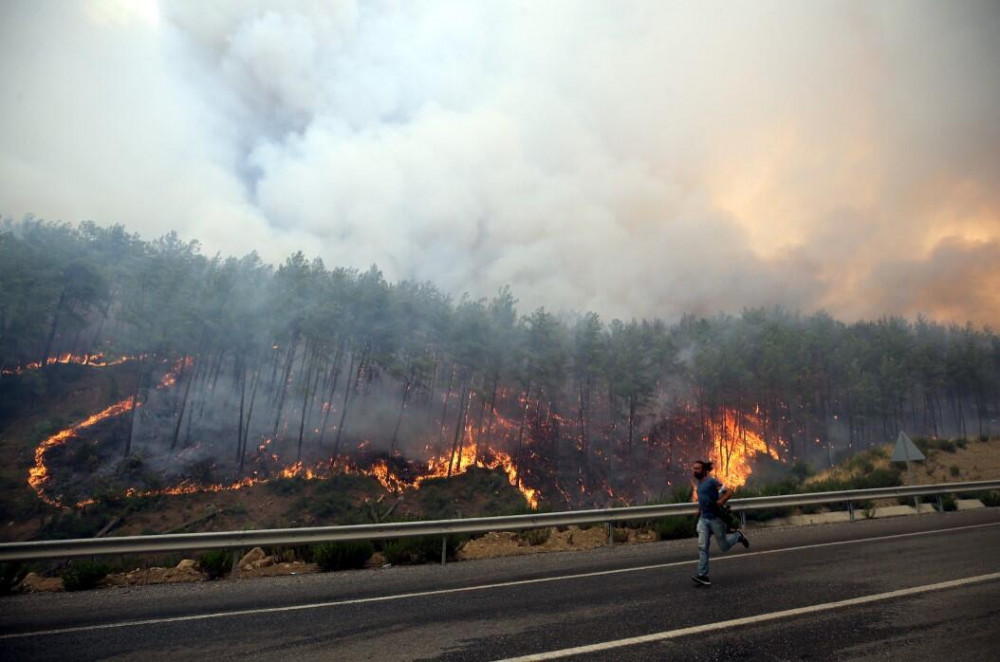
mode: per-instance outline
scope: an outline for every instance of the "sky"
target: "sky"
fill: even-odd
[[[0,6],[0,215],[122,225],[149,240],[174,230],[201,243],[204,254],[241,255],[254,251],[276,265],[298,249],[332,267],[380,267],[388,280],[428,280],[449,294],[488,297],[510,284],[521,309],[596,311],[606,319],[738,313],[745,308],[780,306],[809,313],[821,310],[846,321],[894,315],[1000,325],[1000,4],[994,1],[816,2],[460,1],[455,2],[299,0],[226,2],[131,0],[5,0]]]

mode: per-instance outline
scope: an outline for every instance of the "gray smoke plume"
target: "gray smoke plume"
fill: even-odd
[[[214,253],[243,254],[255,249],[274,262],[299,249],[330,264],[364,268],[375,261],[390,279],[428,279],[449,292],[488,295],[510,283],[523,308],[590,309],[609,316],[676,316],[779,304],[809,312],[823,308],[843,319],[923,312],[936,319],[1000,323],[1000,90],[994,68],[1000,60],[1000,5],[994,2],[814,3],[512,2],[200,2],[19,0],[0,7],[0,81],[5,97],[0,133],[0,212],[72,221],[120,222],[149,239],[173,229]]]

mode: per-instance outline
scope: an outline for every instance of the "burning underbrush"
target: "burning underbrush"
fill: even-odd
[[[148,365],[145,381],[118,390],[131,393],[40,440],[27,481],[40,500],[57,508],[81,508],[98,503],[234,494],[275,495],[314,494],[325,507],[297,503],[313,522],[342,521],[352,508],[362,508],[365,521],[377,521],[394,511],[396,516],[472,516],[539,508],[541,498],[552,509],[631,505],[651,500],[686,482],[689,463],[705,455],[704,435],[710,438],[709,452],[724,483],[735,488],[745,484],[757,456],[782,461],[783,443],[767,443],[754,416],[721,408],[707,415],[685,407],[653,424],[627,448],[615,439],[615,428],[586,430],[549,408],[501,389],[498,393],[448,392],[440,403],[431,402],[406,417],[407,407],[389,412],[376,398],[353,405],[357,417],[348,432],[343,432],[351,391],[340,405],[344,410],[338,420],[335,402],[314,408],[307,395],[298,409],[282,403],[285,393],[241,386],[242,391],[218,386],[208,370],[199,383],[197,365],[190,357],[171,361],[149,357],[96,362],[64,357],[32,369],[87,369],[116,365],[120,376],[132,374],[132,365]],[[348,494],[349,507],[331,507],[332,493]],[[282,516],[286,522],[302,522],[302,518]],[[449,406],[459,410],[448,417]]]

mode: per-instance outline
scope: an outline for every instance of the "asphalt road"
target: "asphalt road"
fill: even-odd
[[[1000,508],[755,532],[750,551],[738,547],[723,557],[713,548],[712,587],[696,588],[690,578],[695,568],[696,546],[692,540],[452,564],[281,578],[6,597],[0,600],[0,659],[35,660],[141,659],[145,660],[318,659],[386,661],[400,659],[493,660],[558,651],[568,659],[593,660],[868,660],[1000,659]]]

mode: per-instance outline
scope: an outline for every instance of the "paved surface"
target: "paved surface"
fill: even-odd
[[[571,655],[569,659],[662,660],[730,660],[1000,659],[1000,509],[980,510],[758,532],[749,551],[738,547],[725,556],[713,554],[711,588],[696,588],[691,581],[696,553],[694,540],[453,564],[282,578],[7,597],[0,600],[0,659],[38,660],[97,659],[380,659],[491,660],[594,645],[605,647]],[[976,581],[953,587],[733,626],[719,623],[971,578]],[[608,643],[651,634],[669,638],[643,643]],[[699,625],[716,629],[693,635],[682,630]]]

